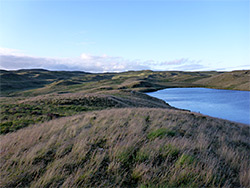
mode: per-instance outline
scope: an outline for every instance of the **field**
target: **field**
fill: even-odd
[[[139,71],[132,71],[121,73],[111,73],[93,74],[82,72],[76,72],[50,71],[38,69],[33,70],[1,71],[1,96],[0,100],[1,110],[1,159],[0,164],[1,178],[0,187],[7,187],[142,187],[250,187],[250,126],[239,124],[173,108],[163,101],[149,96],[143,93],[171,87],[204,87],[224,89],[250,90],[250,71],[216,72],[185,72],[175,71],[167,72]]]

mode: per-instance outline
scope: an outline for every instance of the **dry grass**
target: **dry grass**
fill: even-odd
[[[88,111],[101,110],[111,108],[138,107],[166,108],[172,108],[168,104],[161,100],[149,96],[145,94],[132,91],[124,91],[112,90],[112,91],[101,93],[94,93],[90,94],[82,93],[58,94],[52,94],[42,95],[34,97],[22,98],[9,98],[13,100],[5,100],[0,103],[0,134],[4,134],[15,131],[24,127],[34,124],[39,123],[60,117],[64,117],[78,114],[84,111]]]
[[[1,187],[122,187],[249,187],[250,152],[249,127],[184,111],[165,109],[139,108],[122,108],[90,112],[86,112],[76,116],[61,118],[22,129],[16,132],[1,136]]]
[[[221,74],[217,75],[207,78],[196,81],[195,83],[198,84],[208,87],[225,89],[242,90],[249,91],[250,89],[250,71],[248,70],[244,70],[246,71],[234,71]]]

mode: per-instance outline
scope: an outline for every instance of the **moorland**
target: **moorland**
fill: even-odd
[[[22,70],[12,71],[0,70],[1,95],[0,99],[1,113],[1,159],[0,163],[1,175],[0,187],[250,187],[250,126],[210,117],[172,107],[162,100],[147,96],[145,92],[156,91],[160,89],[176,87],[201,87],[223,89],[243,90],[250,91],[250,70],[226,72],[217,72],[213,71],[199,72],[166,71],[156,72],[148,70],[142,71],[131,71],[120,73],[91,73],[76,71],[51,71],[40,69]]]

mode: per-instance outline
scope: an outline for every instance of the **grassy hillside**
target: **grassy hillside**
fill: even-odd
[[[48,121],[56,118],[74,115],[84,111],[89,111],[100,110],[110,108],[138,107],[168,108],[172,108],[167,104],[163,101],[138,92],[132,92],[112,91],[112,93],[101,94],[96,93],[88,94],[81,93],[67,94],[59,94],[41,95],[36,97],[20,98],[12,98],[12,100],[8,100],[8,98],[2,98],[0,106],[1,107],[0,128],[0,133],[5,134],[36,123],[41,122]]]
[[[132,71],[121,73],[113,73],[93,74],[81,72],[50,71],[40,69],[8,71],[1,70],[0,125],[0,187],[141,187],[250,187],[250,127],[232,122],[209,117],[173,108],[163,101],[149,96],[143,93],[171,87],[208,87],[230,89],[249,90],[249,71],[219,72],[189,72],[173,71],[167,72],[139,71]]]
[[[217,75],[207,78],[199,80],[195,82],[196,84],[206,86],[204,87],[219,88],[224,89],[243,90],[250,91],[250,71],[248,70],[244,71],[237,71],[229,72]]]
[[[124,108],[100,111],[86,112],[76,116],[62,118],[22,129],[17,132],[1,136],[1,187],[76,187],[207,187],[250,187],[249,169],[250,153],[249,127],[184,111],[154,108]]]
[[[197,84],[193,84],[193,82],[203,78],[207,78],[213,75],[217,75],[217,72],[202,72],[204,73],[196,72],[182,72],[178,71],[166,72],[140,71],[132,71],[121,73],[106,73],[92,74],[83,72],[53,71],[49,71],[37,69],[33,69],[29,70],[9,71],[0,71],[1,81],[1,96],[31,96],[65,91],[66,92],[77,92],[81,91],[96,92],[96,90],[129,89],[136,91],[151,91],[161,89],[168,87],[191,87],[198,86]]]
[[[120,73],[103,73],[93,74],[76,71],[68,72],[70,71],[50,71],[39,69],[32,69],[30,70],[7,71],[1,70],[0,72],[1,96],[33,96],[57,92],[96,92],[99,90],[103,90],[124,89],[143,92],[154,91],[161,89],[172,87],[209,87],[221,89],[225,89],[250,90],[249,86],[250,84],[250,71],[241,71],[225,72],[227,73],[210,71],[206,72],[193,72],[171,71],[154,72],[149,70],[143,71],[132,71]]]

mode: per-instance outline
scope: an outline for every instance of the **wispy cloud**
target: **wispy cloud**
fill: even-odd
[[[230,67],[218,68],[217,70],[221,71],[225,71],[238,70],[244,70],[242,69],[247,70],[249,70],[250,68],[250,64],[245,64],[243,65]]]
[[[91,72],[118,72],[132,70],[143,70],[147,69],[156,70],[188,70],[190,71],[200,69],[204,69],[205,67],[199,63],[202,61],[196,61],[185,58],[178,59],[170,61],[162,61],[162,62],[150,60],[149,61],[133,60],[128,60],[121,57],[116,57],[104,55],[99,56],[82,53],[79,58],[54,58],[36,57],[24,54],[20,51],[11,49],[4,48],[0,48],[0,68],[10,70],[22,69],[35,68],[42,68],[50,70],[77,70]]]
[[[191,60],[188,58],[180,58],[182,59],[177,59],[169,61],[164,61],[160,62],[156,61],[150,61],[147,63],[151,69],[158,70],[180,70],[187,71],[198,70],[196,69],[202,70],[207,68],[209,68],[201,64],[201,60]]]
[[[24,52],[20,50],[7,48],[0,48],[0,55],[11,55],[20,56],[24,55]]]

